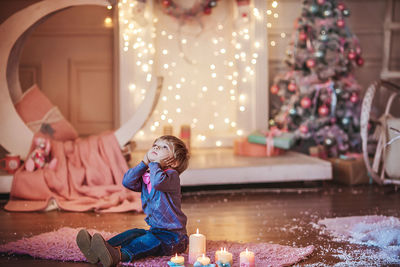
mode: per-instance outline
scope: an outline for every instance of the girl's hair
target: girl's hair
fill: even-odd
[[[173,168],[180,174],[185,170],[187,169],[189,163],[189,159],[190,157],[189,152],[184,142],[178,138],[174,136],[170,135],[165,135],[158,138],[153,142],[155,142],[158,140],[163,140],[172,144],[173,145],[173,149],[174,157],[177,162],[177,166]]]

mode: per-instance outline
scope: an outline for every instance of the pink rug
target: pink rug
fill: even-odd
[[[58,230],[41,234],[28,238],[24,238],[14,242],[0,245],[0,252],[12,254],[26,254],[36,258],[65,261],[85,261],[85,259],[79,250],[75,242],[75,237],[80,229],[65,227]],[[224,241],[207,241],[207,255],[214,262],[214,252],[222,247],[226,247],[233,255],[233,266],[239,266],[239,254],[247,248],[256,254],[256,262],[257,266],[285,266],[292,265],[306,258],[313,252],[314,246],[308,246],[303,248],[299,248],[266,243],[248,243],[244,244]],[[129,266],[168,266],[167,262],[171,257],[163,256],[165,257],[152,257],[141,260],[134,263],[123,264]],[[92,233],[99,232],[107,239],[117,233],[102,232],[94,230],[88,230]],[[187,262],[187,253],[183,255]]]

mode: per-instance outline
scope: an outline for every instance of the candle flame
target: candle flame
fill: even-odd
[[[196,234],[199,234],[199,229],[197,227]]]

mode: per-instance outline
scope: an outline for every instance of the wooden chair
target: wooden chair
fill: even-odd
[[[391,126],[391,122],[395,121],[400,126],[400,118],[394,118],[390,113],[391,107],[396,100],[396,105],[400,105],[400,86],[390,82],[381,80],[372,84],[371,84],[367,90],[363,100],[361,114],[361,132],[363,156],[368,172],[377,184],[393,184],[397,187],[400,183],[400,157],[396,157],[395,154],[400,152],[400,139],[396,139],[396,137],[390,137],[390,131],[393,131],[396,135],[400,134],[400,130]],[[387,99],[385,110],[379,121],[375,121],[378,125],[375,134],[377,138],[377,142],[375,154],[372,163],[371,162],[368,153],[368,142],[372,139],[369,135],[369,124],[371,120],[371,111],[373,108],[373,101],[377,94],[382,94],[386,89],[389,93],[389,97]],[[392,143],[390,142],[392,138]]]

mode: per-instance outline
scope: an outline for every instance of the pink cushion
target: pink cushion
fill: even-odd
[[[32,87],[25,92],[21,98],[15,105],[16,110],[22,119],[34,133],[40,131],[40,124],[37,124],[37,127],[32,126],[30,123],[37,121],[41,121],[48,113],[54,106],[46,96],[40,90],[37,85],[33,85]],[[45,124],[49,124],[45,128],[42,123],[42,132],[52,139],[61,141],[68,140],[73,140],[77,138],[78,134],[74,127],[59,113],[54,110],[53,114],[49,120]],[[55,117],[55,113],[57,113]]]

